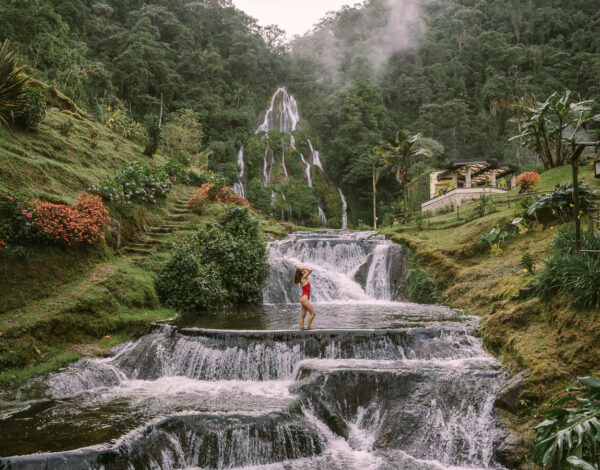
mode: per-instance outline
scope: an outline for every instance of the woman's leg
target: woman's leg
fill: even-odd
[[[301,303],[303,306],[303,308],[307,310],[310,314],[307,325],[307,329],[310,329],[311,325],[316,313],[315,312],[308,298],[303,296],[301,299]]]
[[[306,312],[307,311],[305,307],[303,306],[302,305],[300,320],[300,329],[304,329],[304,323]]]

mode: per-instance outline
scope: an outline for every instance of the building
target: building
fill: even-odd
[[[492,160],[462,160],[452,162],[443,170],[432,172],[430,176],[430,200],[421,204],[422,211],[431,211],[449,206],[460,207],[466,201],[480,198],[481,194],[494,194],[503,193],[515,186],[515,173],[519,170],[516,166],[502,163]],[[498,185],[498,180],[510,176],[510,183]]]

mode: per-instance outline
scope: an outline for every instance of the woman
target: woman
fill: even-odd
[[[310,312],[310,316],[307,325],[307,330],[310,330],[312,322],[315,316],[315,312],[310,302],[310,291],[311,287],[308,278],[312,271],[311,269],[299,266],[297,269],[294,276],[294,283],[296,284],[300,283],[302,287],[302,293],[300,299],[299,299],[302,306],[300,321],[300,329],[304,331],[304,323],[306,312]]]

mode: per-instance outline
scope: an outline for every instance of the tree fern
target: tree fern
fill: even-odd
[[[567,390],[573,392],[582,392],[587,396],[583,398],[576,396],[568,396],[551,402],[556,407],[542,413],[547,419],[537,426],[537,439],[536,444],[532,451],[532,459],[538,464],[545,468],[595,470],[600,470],[600,458],[598,446],[600,442],[600,380],[590,377],[580,377],[579,381],[582,387],[569,386]],[[569,408],[560,407],[570,402],[578,403],[579,407]]]
[[[5,41],[0,47],[0,125],[7,125],[11,122],[13,114],[16,110],[23,95],[24,91],[24,86],[27,80],[25,76],[21,73],[21,67],[17,67],[15,54],[9,50],[8,41]]]

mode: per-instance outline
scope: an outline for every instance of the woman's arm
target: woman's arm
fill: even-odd
[[[305,280],[306,280],[311,273],[312,273],[312,269],[308,268],[303,268],[303,272],[304,271],[302,279]]]

